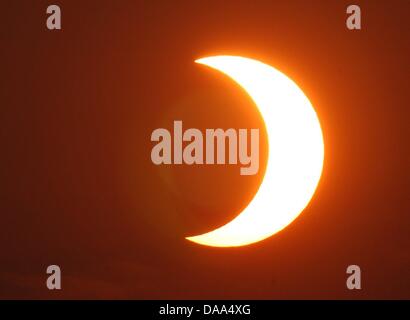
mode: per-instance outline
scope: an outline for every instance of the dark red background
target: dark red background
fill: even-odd
[[[409,119],[409,1],[357,1],[362,10],[362,31],[348,31],[345,25],[347,1],[51,1],[3,1],[0,6],[0,75],[0,143],[1,149],[0,184],[0,298],[216,298],[272,299],[283,298],[410,298],[410,246],[408,125]],[[296,81],[313,103],[320,119],[325,139],[325,161],[322,179],[310,204],[295,222],[278,234],[257,244],[235,249],[220,249],[201,246],[186,241],[184,237],[213,229],[229,221],[250,201],[260,182],[266,162],[266,139],[263,124],[250,99],[237,85],[221,74],[193,63],[196,58],[215,54],[230,54],[251,57],[273,65]],[[188,126],[203,128],[262,128],[261,173],[251,177],[239,176],[239,167],[156,167],[150,162],[151,132],[158,127],[172,128],[172,121],[180,119]],[[57,263],[62,269],[62,291],[49,291],[46,287],[46,266]],[[62,31],[46,30],[46,9],[49,4],[60,4],[62,11]],[[362,269],[362,291],[346,290],[346,267],[357,263]]]

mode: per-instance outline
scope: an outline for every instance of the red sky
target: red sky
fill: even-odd
[[[0,4],[1,76],[1,167],[0,298],[241,298],[245,299],[322,298],[410,298],[409,211],[408,93],[409,55],[408,15],[409,1],[359,1],[362,11],[362,31],[349,31],[345,25],[347,1],[179,1],[105,1],[59,1],[62,11],[62,31],[48,31],[45,26],[47,1],[11,1]],[[195,64],[194,59],[213,54],[241,55],[261,60],[287,74],[302,88],[313,104],[320,119],[325,141],[325,160],[322,178],[312,201],[296,221],[277,235],[254,245],[233,249],[208,248],[188,242],[183,237],[211,230],[231,220],[253,198],[263,174],[240,177],[238,167],[156,167],[151,162],[151,131],[160,127],[171,129],[173,120],[182,119],[187,126],[201,128],[262,128],[261,169],[266,163],[266,140],[263,124],[250,99],[236,84],[219,73]],[[45,286],[47,265],[58,264],[62,270],[62,290],[50,292]],[[362,291],[346,290],[346,267],[357,263],[362,269]]]

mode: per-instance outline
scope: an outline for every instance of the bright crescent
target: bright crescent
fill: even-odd
[[[230,77],[246,91],[259,109],[266,126],[269,148],[269,154],[265,174],[257,193],[249,204],[235,219],[223,226],[207,233],[185,238],[199,244],[217,247],[231,247],[247,245],[266,239],[288,226],[306,207],[313,195],[318,184],[322,171],[324,156],[324,146],[322,132],[318,118],[309,100],[298,86],[289,78],[274,68],[258,61],[247,58],[235,56],[214,56],[196,60],[196,62],[218,70]]]

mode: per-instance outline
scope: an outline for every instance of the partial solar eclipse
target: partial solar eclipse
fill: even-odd
[[[247,92],[257,106],[265,123],[268,138],[269,150],[266,171],[258,191],[250,203],[235,219],[223,226],[207,233],[185,238],[199,244],[217,247],[232,247],[248,245],[266,239],[288,226],[306,207],[313,195],[318,184],[322,171],[324,155],[324,146],[322,132],[318,118],[309,100],[298,86],[289,78],[271,66],[252,59],[235,56],[214,56],[196,60],[196,62],[213,68],[229,76]]]

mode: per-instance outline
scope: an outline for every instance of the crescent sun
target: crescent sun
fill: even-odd
[[[269,154],[265,173],[259,189],[250,203],[235,219],[219,228],[204,234],[185,238],[201,245],[219,247],[231,247],[247,245],[266,239],[288,226],[304,209],[310,201],[316,189],[322,172],[324,156],[324,146],[322,133],[319,120],[309,100],[302,91],[291,79],[271,66],[252,59],[235,56],[214,56],[196,60],[195,62],[215,69],[229,76],[247,92],[256,105],[265,123],[269,147]]]

